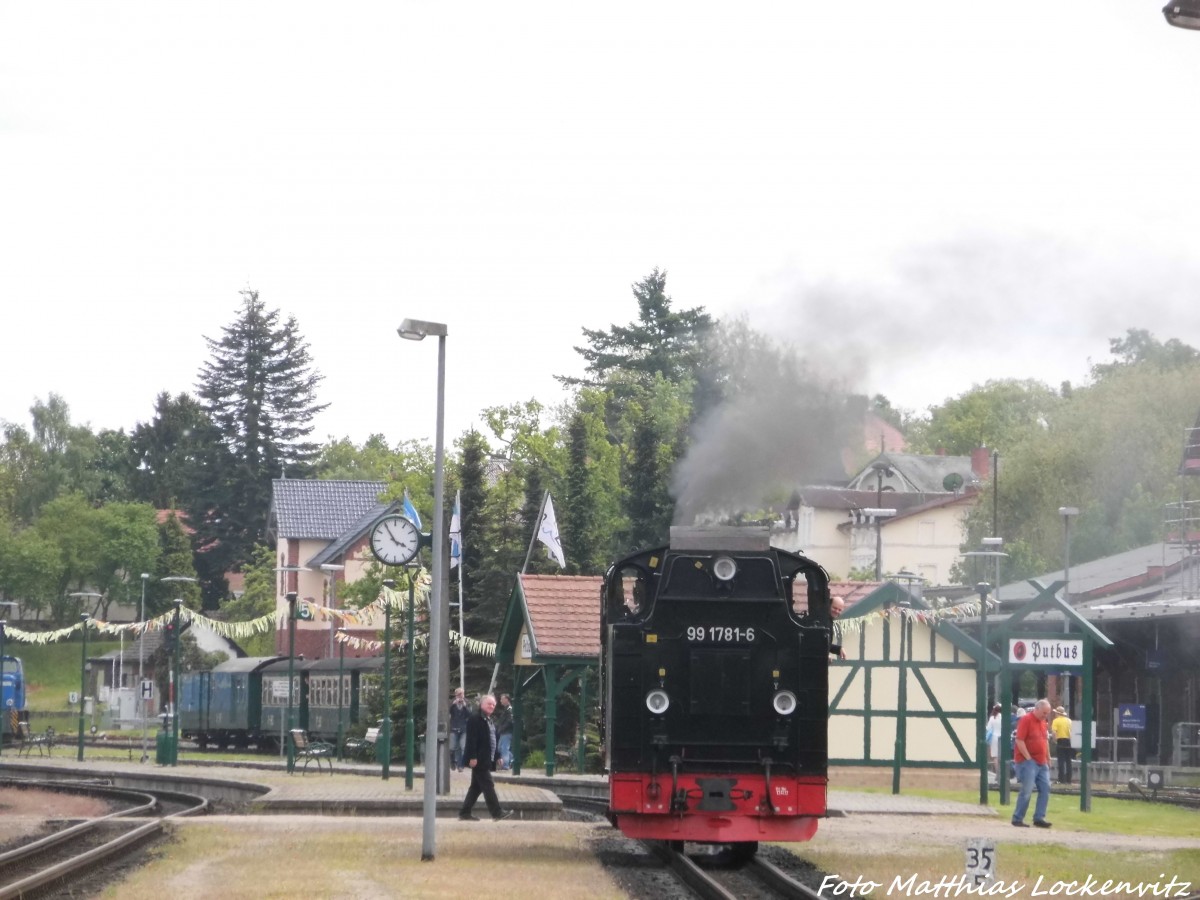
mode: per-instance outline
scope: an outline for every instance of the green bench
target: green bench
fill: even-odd
[[[310,761],[317,760],[319,770],[322,759],[328,763],[331,775],[333,771],[333,758],[336,748],[331,744],[325,742],[311,741],[306,731],[302,729],[294,729],[289,732],[293,745],[296,760],[303,758],[305,771]]]

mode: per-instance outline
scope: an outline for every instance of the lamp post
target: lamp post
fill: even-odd
[[[884,478],[893,476],[893,470],[887,463],[880,461],[872,465],[877,477],[877,507],[882,507],[882,490]],[[882,523],[880,518],[876,515],[876,545],[875,568],[875,581],[881,581],[881,554],[882,546],[881,529]],[[894,515],[896,510],[892,510],[889,514]]]
[[[882,541],[881,534],[882,520],[896,515],[897,510],[890,508],[880,508],[865,508],[860,511],[865,515],[872,517],[875,524],[876,539],[875,558],[875,577],[876,581],[882,580],[882,568],[881,563]]]
[[[297,592],[291,591],[285,595],[289,607],[288,626],[289,644],[287,724],[288,734],[283,738],[286,745],[286,769],[289,774],[294,772],[295,766],[295,750],[290,733],[295,726],[294,709],[294,696],[295,632]]]
[[[81,613],[81,618],[83,637],[83,644],[81,666],[81,687],[79,703],[78,750],[78,761],[83,762],[84,731],[85,727],[85,707],[87,687],[87,623],[90,617],[88,613]],[[85,600],[89,598],[103,598],[102,594],[95,592],[79,591],[69,593],[68,596]]]
[[[331,609],[336,609],[336,596],[337,574],[345,569],[345,566],[340,564],[320,564],[320,570],[325,573],[329,581],[329,604]],[[334,637],[336,629],[332,616],[330,619],[330,630],[329,655],[332,656],[334,648]]]
[[[173,622],[173,657],[170,674],[169,695],[169,710],[172,727],[172,738],[169,755],[170,766],[177,766],[180,729],[179,702],[178,694],[181,684],[180,670],[181,666],[181,609],[184,602],[182,598],[176,598],[173,602],[174,607]]]
[[[145,604],[147,583],[150,577],[150,573],[141,573],[141,598],[139,610],[139,625],[144,625],[140,630],[138,642],[138,687],[137,702],[141,720],[142,730],[142,750],[141,761],[144,765],[148,758],[147,745],[146,699],[143,695],[144,667],[144,646],[145,632],[144,628],[145,616]]]
[[[1180,2],[1169,2],[1162,10],[1167,22],[1172,26],[1192,30],[1200,30],[1200,3],[1195,0],[1180,0]]]
[[[173,619],[173,641],[170,677],[171,695],[169,699],[172,727],[172,745],[169,755],[172,765],[176,765],[177,761],[180,730],[180,721],[179,708],[181,704],[175,693],[181,689],[180,657],[181,651],[181,608],[184,602],[183,598],[178,598],[173,601],[175,609]],[[158,579],[160,583],[199,583],[196,577],[171,575]],[[145,720],[143,712],[143,763],[148,757],[146,745]],[[143,581],[143,600],[144,602],[145,581]],[[150,576],[143,575],[144,580]]]
[[[4,646],[6,635],[6,620],[0,618],[0,698],[3,693],[4,663]],[[0,748],[2,748],[4,731],[7,718],[0,708]],[[7,607],[10,609],[17,609],[19,604],[15,601],[0,601],[0,607]]]
[[[1070,544],[1071,520],[1079,515],[1080,510],[1076,507],[1065,507],[1058,508],[1058,514],[1063,517],[1064,527],[1064,579],[1063,598],[1066,603],[1070,604]],[[1071,711],[1071,677],[1069,672],[1064,679],[1063,702],[1069,716]],[[1063,630],[1064,634],[1069,632],[1070,623],[1064,618]]]
[[[338,642],[339,652],[339,663],[337,689],[338,697],[337,757],[340,762],[344,759],[344,700],[346,692],[344,688],[344,659],[345,641]],[[338,628],[337,632],[342,634],[342,629]]]
[[[383,606],[385,619],[384,638],[384,699],[382,724],[378,744],[378,750],[382,767],[382,780],[388,780],[390,776],[391,742],[392,729],[391,710],[392,705],[390,656],[391,652],[391,596],[395,588],[395,580],[385,579],[382,586],[389,592],[384,596]]]
[[[445,715],[446,704],[442,701],[449,683],[448,659],[447,654],[449,613],[444,585],[443,534],[444,506],[444,444],[445,343],[448,330],[445,324],[409,319],[405,319],[397,330],[402,339],[419,341],[430,335],[438,337],[437,399],[436,412],[432,593],[430,607],[429,673],[428,682],[422,856],[422,860],[431,861],[436,857],[436,796],[440,772],[439,738],[444,738],[439,727],[439,715]],[[431,766],[437,774],[431,779]]]
[[[980,782],[980,803],[987,805],[987,777],[986,721],[989,717],[987,698],[987,670],[988,636],[987,631],[988,593],[994,591],[994,599],[999,603],[1000,559],[1009,555],[999,550],[968,551],[964,556],[978,558],[993,558],[995,562],[995,586],[982,582],[976,585],[976,590],[980,596],[981,615],[980,624],[980,644],[981,648],[978,671],[977,690],[977,706],[980,711],[980,718],[978,726],[979,747],[978,751],[981,769]],[[1002,547],[1003,539],[997,537],[982,538],[983,546]],[[997,776],[1002,780],[1004,761],[999,760]]]
[[[415,576],[419,566],[411,565],[407,567],[408,581],[408,604],[406,612],[406,662],[407,670],[406,735],[406,755],[405,784],[406,790],[412,790],[414,783],[415,729],[414,709],[415,681],[414,629]]]
[[[88,637],[88,626],[89,614],[83,612],[80,617],[82,634],[81,671],[81,685],[79,706],[77,761],[82,762],[84,757],[85,709],[85,701],[87,685],[86,680],[87,649]]]

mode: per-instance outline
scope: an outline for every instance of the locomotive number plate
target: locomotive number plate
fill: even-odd
[[[755,639],[755,629],[751,626],[744,627],[715,625],[713,626],[688,626],[687,631],[687,639],[692,642],[719,643],[752,643]]]

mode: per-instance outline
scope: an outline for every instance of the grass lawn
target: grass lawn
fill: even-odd
[[[82,640],[72,640],[52,644],[6,643],[6,654],[16,656],[22,660],[27,684],[27,705],[32,715],[41,712],[69,712],[73,709],[68,700],[69,692],[79,692],[81,684]],[[88,639],[88,657],[96,657],[120,648],[120,641],[100,641]]]

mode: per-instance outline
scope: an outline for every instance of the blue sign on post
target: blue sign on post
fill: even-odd
[[[1120,730],[1133,731],[1144,731],[1146,727],[1146,706],[1141,704],[1118,704],[1118,726]]]

